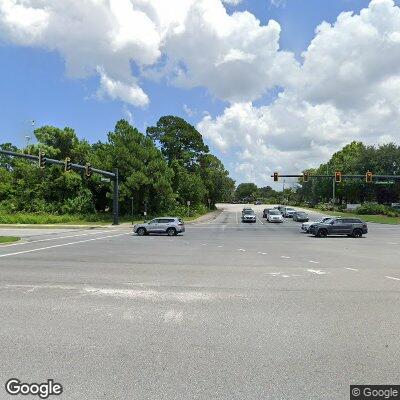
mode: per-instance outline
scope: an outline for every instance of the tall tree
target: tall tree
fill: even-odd
[[[162,152],[170,165],[173,160],[178,160],[183,163],[186,167],[192,167],[199,159],[204,154],[209,152],[209,148],[204,144],[202,136],[196,129],[182,118],[174,116],[165,116],[160,118],[155,126],[147,128],[146,133],[148,137],[159,143]]]

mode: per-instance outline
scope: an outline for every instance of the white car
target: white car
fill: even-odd
[[[283,217],[279,210],[275,209],[270,209],[272,210],[268,210],[267,216],[266,218],[268,222],[280,223],[283,222]]]
[[[294,213],[296,212],[296,210],[290,207],[285,207],[283,211],[283,216],[286,218],[292,218]]]
[[[310,227],[314,224],[322,223],[328,220],[334,218],[332,217],[323,217],[313,221],[311,221],[302,223],[301,228],[302,231],[306,233],[309,233]]]

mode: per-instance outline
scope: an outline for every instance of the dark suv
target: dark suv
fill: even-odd
[[[368,232],[367,224],[359,219],[353,218],[333,218],[327,221],[312,225],[309,232],[316,236],[321,237],[325,237],[329,235],[345,235],[358,238],[363,236],[361,235],[369,233]]]

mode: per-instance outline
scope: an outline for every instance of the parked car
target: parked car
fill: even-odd
[[[325,237],[329,235],[345,235],[359,238],[364,234],[368,234],[368,229],[367,224],[359,219],[355,218],[333,218],[327,221],[312,225],[309,232],[316,236],[321,237]]]
[[[283,211],[283,217],[288,218],[292,218],[294,213],[296,212],[296,210],[290,207],[285,207]]]
[[[256,221],[256,215],[254,211],[252,210],[242,211],[242,222],[250,222],[255,223]]]
[[[263,218],[267,218],[268,211],[272,210],[274,209],[268,208],[267,208],[263,210]]]
[[[267,214],[267,221],[271,223],[273,222],[275,223],[279,223],[283,222],[283,217],[279,210],[275,209],[270,209]]]
[[[262,202],[258,200],[253,203],[256,205],[261,205],[262,203]]]
[[[278,207],[277,205],[277,209],[281,212],[282,216],[284,212],[284,209],[287,207],[283,205],[279,205]]]
[[[297,212],[293,213],[293,221],[302,222],[308,222],[309,218],[308,214],[302,211],[295,211]]]
[[[301,230],[305,232],[305,233],[309,233],[310,229],[310,228],[312,225],[327,221],[335,217],[328,216],[327,217],[323,217],[316,220],[315,221],[305,222],[301,225]]]
[[[133,232],[140,236],[147,235],[153,233],[166,233],[167,235],[172,236],[185,232],[185,227],[184,223],[180,218],[176,217],[164,217],[162,218],[156,218],[148,222],[137,224],[133,227]]]

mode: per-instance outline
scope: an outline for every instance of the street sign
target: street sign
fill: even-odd
[[[109,183],[111,180],[108,178],[101,178],[101,182]]]
[[[189,201],[187,201],[187,206],[190,206],[191,202]]]

